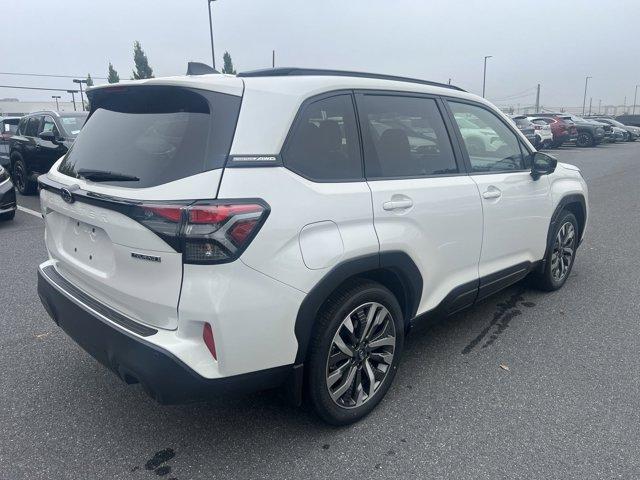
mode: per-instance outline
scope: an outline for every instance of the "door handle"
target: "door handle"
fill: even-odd
[[[404,199],[400,200],[394,200],[388,201],[383,203],[383,209],[387,211],[407,209],[413,206],[413,201],[410,199]]]
[[[495,187],[489,187],[489,189],[482,193],[482,197],[485,199],[493,199],[500,198],[501,196],[501,191]]]

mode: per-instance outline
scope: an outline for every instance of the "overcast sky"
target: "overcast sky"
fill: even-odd
[[[546,106],[577,106],[582,104],[585,75],[591,75],[588,98],[608,104],[632,103],[635,85],[640,82],[640,0],[424,0],[219,0],[212,4],[217,63],[221,66],[223,51],[230,51],[237,71],[271,67],[271,50],[276,49],[276,65],[357,70],[402,75],[452,83],[481,94],[483,57],[490,54],[487,73],[487,97],[499,105],[534,104],[536,83],[542,83],[541,103]],[[188,60],[211,62],[206,0],[0,0],[0,27],[3,33],[0,45],[0,72],[40,73],[70,75],[91,75],[106,77],[108,61],[112,62],[123,80],[130,77],[133,66],[132,46],[135,39],[141,42],[156,76],[184,74]],[[35,78],[0,75],[0,84],[72,89],[71,79]],[[25,100],[48,100],[53,93],[0,88],[0,98],[15,97]]]

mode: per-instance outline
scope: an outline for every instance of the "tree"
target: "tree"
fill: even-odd
[[[112,84],[113,83],[119,83],[120,79],[118,72],[114,69],[113,65],[109,61],[108,74],[108,83]]]
[[[233,67],[233,65],[231,57],[227,50],[224,54],[223,57],[224,64],[223,66],[222,73],[227,74],[236,74],[236,70]]]
[[[91,77],[90,73],[89,73],[86,79],[86,83],[87,87],[90,87],[94,85],[94,83]]]
[[[143,50],[139,41],[134,41],[134,58],[135,70],[133,70],[133,79],[137,80],[141,79],[154,78],[153,71],[148,62],[148,58]]]

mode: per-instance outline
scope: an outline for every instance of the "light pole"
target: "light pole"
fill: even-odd
[[[592,78],[591,76],[587,76],[585,79],[585,87],[583,101],[582,115],[584,116],[585,113],[586,101],[587,90],[588,80]]]
[[[213,33],[212,20],[211,3],[215,1],[216,0],[207,0],[208,4],[209,19],[210,29],[211,51],[212,57],[212,67],[215,71],[215,63],[214,44]]]
[[[87,81],[86,79],[73,79],[73,83],[75,83],[79,84],[82,107],[83,112],[85,109],[84,101],[83,96],[82,84],[85,83],[86,85]]]
[[[492,58],[492,56],[485,56],[484,59],[483,81],[482,95],[483,99],[485,96],[486,76],[487,59],[490,58]]]
[[[67,90],[67,93],[70,93],[72,96],[72,100],[74,108],[74,111],[77,111],[76,107],[75,98],[75,93],[77,93],[77,90]]]
[[[58,100],[62,97],[58,95],[53,95],[52,98],[54,98],[56,103],[56,110],[59,111],[59,105]]]
[[[635,109],[636,105],[637,95],[639,85],[636,85],[635,88],[634,101],[632,109],[632,114],[635,114]]]

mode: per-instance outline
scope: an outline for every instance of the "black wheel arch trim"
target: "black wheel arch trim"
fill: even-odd
[[[400,251],[385,251],[350,259],[335,266],[320,280],[306,296],[299,308],[295,323],[295,333],[298,344],[298,349],[295,364],[302,364],[306,358],[309,343],[318,313],[329,296],[343,283],[349,279],[360,276],[366,277],[373,272],[387,271],[393,273],[400,281],[405,295],[405,299],[398,299],[403,308],[405,325],[409,325],[410,320],[415,317],[422,294],[423,281],[422,276],[416,264],[407,253]]]
[[[546,260],[549,252],[553,245],[553,232],[555,231],[561,212],[565,210],[568,205],[574,204],[578,204],[582,210],[583,220],[582,225],[578,224],[578,235],[577,246],[579,247],[582,242],[584,234],[584,230],[587,223],[587,216],[588,214],[585,197],[581,194],[569,194],[562,198],[556,207],[551,218],[548,231],[544,256],[540,266],[541,271],[543,271],[546,265]],[[580,223],[580,218],[576,220]]]

